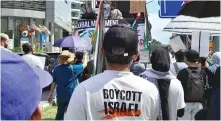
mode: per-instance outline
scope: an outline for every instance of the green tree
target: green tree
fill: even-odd
[[[167,50],[167,51],[172,52],[172,47],[171,46],[167,44],[163,44],[159,41],[155,39],[154,38],[150,45],[151,50],[153,50],[158,47],[162,47]]]

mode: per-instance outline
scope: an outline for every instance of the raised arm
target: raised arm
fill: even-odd
[[[84,51],[83,66],[84,69],[87,65],[88,61],[88,55],[87,51]]]

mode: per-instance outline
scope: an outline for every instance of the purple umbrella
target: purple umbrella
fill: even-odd
[[[74,48],[75,50],[76,51],[80,51],[89,50],[89,52],[92,48],[92,45],[90,41],[86,39],[80,38],[81,37],[76,35],[74,36],[70,36],[62,38],[56,41],[54,45],[55,47],[59,47]]]
[[[74,36],[75,40],[74,38],[75,50],[76,51],[86,51],[84,50],[90,51],[92,48],[91,39],[90,38],[88,39],[84,38],[80,38],[80,36]]]
[[[60,39],[55,42],[54,46],[57,47],[63,47],[74,48],[75,47],[74,44],[74,37],[72,36],[67,36],[69,37],[65,37]]]

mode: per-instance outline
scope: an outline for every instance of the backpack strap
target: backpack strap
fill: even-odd
[[[169,92],[169,88],[171,80],[169,79],[157,79],[158,85],[160,96],[161,101],[162,117],[163,120],[170,120],[169,115],[169,107],[168,102]]]
[[[175,70],[176,74],[178,74],[179,68],[177,63],[175,63],[177,62],[173,63]]]
[[[192,70],[188,68],[185,69],[187,70],[188,74],[192,73]]]

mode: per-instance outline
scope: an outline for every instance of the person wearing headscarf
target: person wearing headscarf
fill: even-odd
[[[216,70],[220,65],[221,57],[221,52],[215,52],[212,56],[212,61],[213,65],[208,67],[208,68],[211,72],[215,74]]]
[[[160,103],[160,110],[158,115],[158,119],[161,120],[176,120],[178,116],[179,117],[182,117],[184,113],[185,102],[184,101],[184,93],[183,88],[179,80],[171,73],[170,68],[170,57],[168,51],[160,47],[155,49],[152,53],[151,59],[152,69],[147,70],[143,73],[140,76],[149,81],[153,83],[158,88],[159,92],[159,96],[161,100]]]
[[[77,79],[78,75],[82,73],[84,68],[87,66],[87,53],[85,52],[84,56],[85,58],[82,64],[75,65],[74,62],[75,55],[67,50],[64,51],[63,50],[59,56],[58,62],[59,60],[59,65],[56,67],[52,73],[53,78],[53,82],[51,86],[51,89],[49,93],[48,101],[50,102],[52,101],[53,93],[56,86],[56,97],[58,109],[57,108],[56,120],[63,120],[64,118],[64,113],[65,113],[70,100],[72,94],[75,88],[78,84],[78,80]]]
[[[210,102],[210,99],[212,95],[212,93],[211,89],[216,87],[220,85],[217,85],[216,81],[214,81],[215,79],[215,73],[218,67],[220,67],[221,56],[221,52],[216,52],[212,55],[211,59],[212,57],[212,65],[202,69],[204,70],[204,71],[207,77],[206,82],[205,96],[206,106],[208,106]]]

